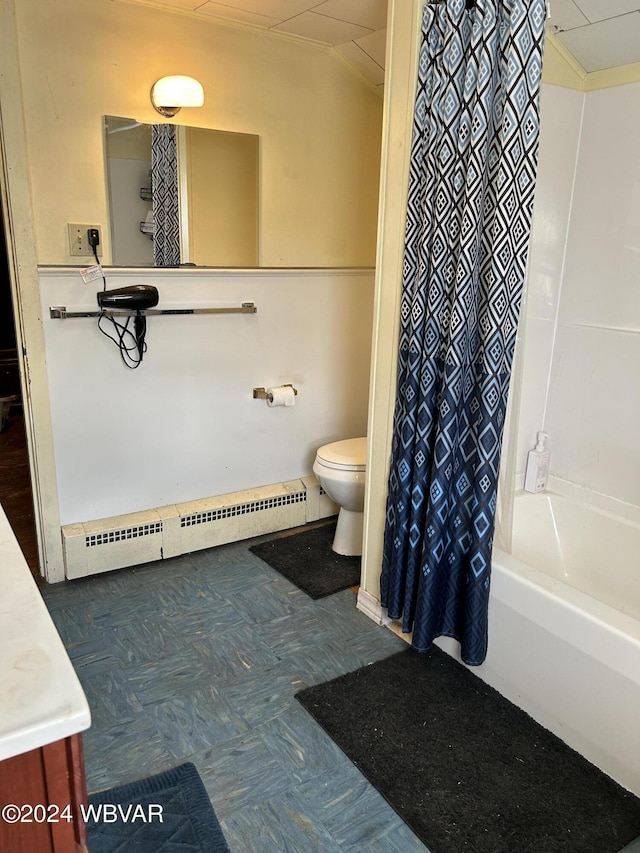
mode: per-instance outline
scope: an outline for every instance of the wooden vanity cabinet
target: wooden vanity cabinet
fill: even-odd
[[[8,804],[40,806],[36,813],[32,813],[30,822],[23,821],[8,823],[0,818],[0,852],[5,853],[88,853],[86,830],[80,811],[80,804],[86,805],[86,786],[81,733],[65,738],[0,762],[0,808]],[[62,813],[67,806],[71,820],[63,819],[53,822],[44,819],[43,814],[52,817]]]

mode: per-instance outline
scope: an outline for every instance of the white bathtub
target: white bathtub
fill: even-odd
[[[518,495],[515,502],[513,555],[494,549],[489,616],[489,650],[485,664],[472,670],[626,788],[640,796],[640,524],[629,506],[625,518],[562,495],[546,493]],[[444,638],[437,644],[457,656],[456,646]]]

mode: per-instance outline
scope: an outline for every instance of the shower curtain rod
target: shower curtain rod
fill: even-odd
[[[469,10],[473,9],[475,6],[475,0],[466,0],[466,9]],[[447,0],[428,0],[429,4],[433,5],[437,5],[444,4]]]
[[[427,0],[428,5],[440,5],[444,4],[447,0]],[[475,8],[475,0],[466,0],[466,10],[471,10]],[[550,0],[546,3],[547,13],[547,20],[551,19],[551,4]]]

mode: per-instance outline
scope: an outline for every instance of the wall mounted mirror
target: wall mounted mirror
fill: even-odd
[[[113,265],[122,266],[175,266],[179,265],[256,267],[259,263],[259,136],[167,124],[143,124],[129,118],[104,116],[104,131]]]

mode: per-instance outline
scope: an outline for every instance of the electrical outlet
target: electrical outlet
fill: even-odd
[[[97,229],[100,235],[100,244],[96,247],[98,256],[102,256],[102,249],[101,232],[100,227],[94,224],[86,224],[68,223],[69,250],[71,256],[94,257],[93,248],[89,245],[87,232],[91,228]]]

